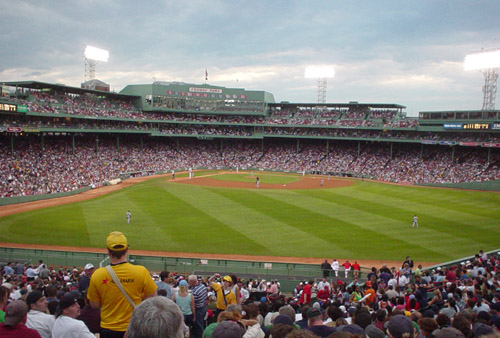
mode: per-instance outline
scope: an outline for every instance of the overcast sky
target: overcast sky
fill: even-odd
[[[33,80],[77,86],[84,80],[83,44],[109,50],[109,63],[98,63],[95,77],[109,83],[113,91],[119,91],[128,84],[152,83],[154,78],[159,81],[179,81],[198,84],[205,83],[205,68],[208,72],[208,84],[266,91],[273,93],[276,101],[317,102],[316,80],[303,78],[306,65],[335,65],[336,76],[328,80],[327,102],[395,103],[405,105],[408,115],[415,116],[419,111],[481,109],[483,76],[479,71],[463,71],[464,56],[471,52],[500,47],[499,1],[459,0],[378,1],[374,0],[342,1],[314,0],[280,1],[264,0],[242,1],[238,0],[182,1],[81,0],[49,1],[0,0],[0,45],[2,49],[0,67],[0,81]]]

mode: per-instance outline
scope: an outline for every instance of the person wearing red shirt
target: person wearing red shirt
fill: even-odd
[[[351,265],[349,261],[347,260],[346,262],[342,264],[344,268],[345,274],[345,278],[348,278],[349,271],[351,270]]]
[[[330,295],[330,291],[327,285],[323,289],[319,290],[317,294],[317,298],[321,300],[323,304],[327,303],[329,301]]]
[[[352,265],[353,273],[354,278],[358,278],[359,276],[360,269],[360,265],[359,265],[356,260]]]
[[[310,303],[311,299],[312,292],[311,289],[312,287],[310,286],[314,283],[313,281],[309,281],[309,283],[306,282],[301,295],[300,300],[300,304],[306,304]]]
[[[445,280],[452,283],[456,281],[457,280],[457,276],[455,272],[455,266],[452,266],[446,274],[445,276]]]
[[[5,322],[0,325],[0,337],[9,338],[17,338],[21,337],[26,338],[41,338],[40,334],[36,330],[26,327],[27,316],[27,312],[28,308],[25,302],[21,300],[17,300],[8,304],[6,308],[5,315]]]

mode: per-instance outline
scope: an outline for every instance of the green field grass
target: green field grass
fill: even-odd
[[[401,186],[356,180],[352,186],[332,189],[282,190],[220,188],[174,183],[168,178],[156,178],[89,201],[32,211],[0,218],[0,241],[9,242],[105,248],[105,236],[116,229],[126,234],[132,249],[208,253],[238,254],[355,259],[401,260],[408,254],[416,261],[440,262],[475,254],[481,249],[486,251],[498,248],[500,235],[500,193]],[[262,182],[271,177],[281,177],[285,179],[299,179],[295,176],[281,176],[259,173]],[[420,228],[410,228],[413,215],[419,215]],[[125,214],[128,209],[132,214],[131,224],[126,224]],[[232,174],[232,177],[249,176]],[[228,179],[225,174],[219,178]]]

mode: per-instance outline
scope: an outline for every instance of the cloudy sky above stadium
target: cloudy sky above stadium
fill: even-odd
[[[408,115],[415,116],[419,111],[481,109],[483,75],[476,71],[464,71],[463,63],[465,55],[471,52],[500,47],[498,17],[500,1],[464,0],[375,1],[371,0],[345,1],[310,0],[306,1],[233,0],[189,1],[72,1],[48,1],[0,0],[0,44],[3,48],[0,66],[0,81],[34,80],[77,86],[84,80],[83,44],[110,50],[110,62],[97,64],[96,77],[110,84],[113,90],[118,91],[128,84],[147,83],[158,81],[179,81],[198,84],[205,83],[205,69],[208,73],[208,84],[273,92],[276,101],[317,102],[316,80],[303,78],[306,65],[335,65],[336,76],[328,81],[327,102],[346,102],[351,101],[401,104],[407,106]]]

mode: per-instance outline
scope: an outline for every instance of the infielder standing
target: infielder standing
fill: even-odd
[[[127,224],[130,224],[131,214],[130,210],[129,212],[128,210],[126,214]]]
[[[416,214],[413,218],[412,227],[418,227],[418,218]]]

